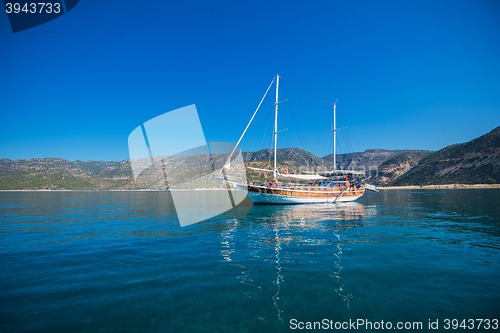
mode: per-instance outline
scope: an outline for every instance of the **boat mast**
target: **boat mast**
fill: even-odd
[[[333,130],[332,128],[333,134],[333,169],[335,172],[336,168],[336,103],[334,103],[333,106],[334,106],[333,123]]]
[[[277,178],[277,167],[276,163],[277,153],[277,138],[278,130],[277,132],[278,103],[278,96],[279,78],[280,78],[278,74],[276,76],[277,79],[276,84],[276,103],[275,108],[276,106],[275,113],[274,133],[275,137],[274,138],[274,171],[273,169],[274,180],[278,179]]]

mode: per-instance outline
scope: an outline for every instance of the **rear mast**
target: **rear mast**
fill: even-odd
[[[275,113],[274,134],[274,168],[273,172],[274,180],[277,181],[277,139],[278,133],[277,129],[278,109],[278,95],[279,79],[280,77],[277,73],[276,78],[277,78],[276,85],[276,96]]]
[[[333,116],[333,130],[332,128],[333,134],[333,169],[335,172],[336,168],[336,103],[333,104],[334,109]]]

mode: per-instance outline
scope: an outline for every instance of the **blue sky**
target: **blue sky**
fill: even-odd
[[[437,150],[454,143],[470,141],[500,125],[500,3],[496,1],[206,1],[98,1],[82,0],[73,10],[59,18],[35,28],[12,34],[6,14],[0,15],[0,95],[0,158],[58,157],[71,160],[122,160],[128,158],[127,136],[140,124],[165,112],[196,103],[207,141],[236,142],[275,74],[300,86],[331,102],[338,100],[337,106],[350,138],[358,151],[372,148]],[[322,157],[328,153],[327,133],[331,122],[331,107],[313,98],[308,105],[303,91],[283,80],[285,90],[297,95],[302,107],[294,109],[291,101],[280,104],[280,128],[290,128],[280,136],[280,147],[302,147]],[[241,145],[244,151],[270,147],[270,128],[264,136],[274,98],[272,93]],[[299,134],[293,124],[306,125]]]

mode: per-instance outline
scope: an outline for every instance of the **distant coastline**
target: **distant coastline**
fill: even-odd
[[[377,186],[377,189],[382,190],[405,189],[475,189],[496,188],[500,188],[500,184],[445,184],[443,185],[435,185],[413,186]],[[32,190],[26,189],[24,190],[0,190],[0,192],[166,192],[162,190],[132,190],[134,189],[126,190],[71,190],[57,189],[59,190],[42,189]],[[201,191],[227,191],[228,189],[208,189],[199,188],[201,189],[183,190],[167,190],[167,192],[180,192]],[[232,188],[231,191],[238,191]]]
[[[279,164],[278,170],[288,169],[291,173],[300,174],[304,166],[311,170],[329,170],[337,167],[343,170],[361,170],[365,172],[367,183],[379,186],[380,189],[420,189],[497,188],[494,184],[500,184],[500,125],[490,132],[469,142],[451,145],[438,151],[369,149],[361,153],[338,154],[334,163],[332,154],[323,157],[319,157],[300,148],[283,148],[278,150],[276,158]],[[152,176],[145,173],[141,187],[135,182],[130,159],[119,162],[99,161],[69,161],[58,158],[34,158],[23,160],[0,159],[0,190],[61,191],[135,191],[148,187],[155,188],[154,177],[150,179],[153,183],[149,187],[145,179]],[[180,180],[187,176],[192,178],[190,184],[200,186],[210,186],[210,183],[195,179],[211,168],[202,167],[207,160],[207,156],[201,155],[197,158],[189,157],[178,157],[168,169],[168,178]],[[271,149],[262,149],[256,152],[242,152],[246,167],[266,169],[268,162],[273,156]],[[268,183],[263,173],[248,168],[247,179],[252,182]],[[224,157],[219,153],[211,157],[215,161]]]
[[[33,158],[21,160],[0,159],[0,190],[65,190],[80,191],[138,190],[149,187],[144,183],[139,187],[135,181],[130,160],[124,160],[120,162],[102,161],[69,161],[58,158]],[[283,148],[276,151],[280,170],[285,167],[292,172],[299,172],[300,166],[332,168],[333,159],[331,155],[321,158],[299,148]],[[351,164],[354,158],[367,155],[356,161],[371,170],[390,157],[407,151],[368,150],[364,153],[354,154],[338,154],[337,159],[338,164],[344,167]],[[199,158],[179,158],[172,167],[167,176],[173,179],[182,175],[182,167],[189,169],[188,174],[205,163],[203,155]],[[246,166],[265,168],[273,154],[271,149],[263,149],[256,152],[244,152],[243,154]],[[249,175],[254,182],[268,183],[262,173],[249,171]],[[204,184],[197,184],[201,186],[211,186]],[[218,154],[215,158],[222,158]]]
[[[496,188],[500,188],[500,184],[446,184],[442,185],[433,185],[413,186],[415,185],[409,186],[389,186],[385,187],[379,186],[376,188],[382,190],[401,189],[469,189],[473,188],[473,189]]]
[[[78,190],[56,189],[53,190],[49,189],[27,189],[5,190],[0,190],[0,192],[184,192],[207,191],[229,191],[227,190],[236,191],[240,191],[233,188],[229,189],[219,188],[198,188],[200,189],[180,190],[159,190],[137,189],[111,190]]]

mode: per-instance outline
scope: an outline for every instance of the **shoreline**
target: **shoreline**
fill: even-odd
[[[103,192],[184,192],[207,191],[227,191],[229,190],[234,191],[238,190],[233,188],[229,189],[219,189],[201,188],[199,189],[193,189],[181,190],[183,189],[175,190],[73,190],[59,189],[55,190],[43,189],[31,190],[33,189],[13,190],[0,190],[0,194],[2,192],[94,192],[98,193]]]
[[[380,186],[375,187],[380,190],[404,189],[475,189],[496,188],[500,188],[500,184],[446,184],[444,185],[432,185],[414,186],[416,185],[408,186],[386,186],[388,187]]]
[[[408,189],[475,189],[496,188],[500,188],[500,184],[445,184],[443,185],[427,185],[419,186],[415,185],[401,186],[377,186],[376,189],[381,190]],[[60,189],[54,190],[44,189],[30,190],[26,189],[22,190],[0,190],[0,194],[2,192],[97,192],[95,193],[104,192],[181,192],[204,191],[226,191],[229,189],[217,188],[199,188],[201,189],[177,190],[109,190],[70,190]],[[231,188],[230,191],[235,191],[238,189]]]

